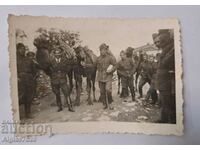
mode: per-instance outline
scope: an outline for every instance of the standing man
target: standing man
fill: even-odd
[[[35,70],[34,70],[33,74],[34,80],[34,98],[32,102],[32,104],[39,105],[40,103],[38,99],[35,99],[36,94],[37,95],[36,91],[37,85],[37,81],[38,73],[40,68],[38,63],[36,61],[35,57],[35,53],[31,51],[29,51],[28,53],[27,51],[26,57],[32,61],[33,61]]]
[[[152,74],[151,83],[149,90],[148,89],[146,100],[150,99],[148,98],[151,97],[152,99],[152,100],[151,104],[155,104],[157,101],[159,104],[158,98],[159,100],[156,86],[156,75],[158,67],[158,62],[160,53],[157,53],[156,56],[155,60],[154,58],[151,64],[152,68],[151,66],[152,72],[151,70]],[[157,33],[154,33],[152,36],[155,46],[159,49],[160,49],[159,44],[160,46],[160,42],[159,37]]]
[[[143,87],[147,82],[150,86],[151,82],[151,66],[148,60],[147,55],[148,54],[143,54],[143,60],[140,65],[141,72],[140,76],[141,74],[141,78],[139,82],[139,90],[140,98],[144,97],[143,96]]]
[[[124,51],[121,51],[120,54],[121,59],[117,64],[117,70],[119,74],[121,77],[122,89],[122,93],[124,92],[124,88],[126,91],[126,87],[129,87],[131,93],[132,99],[132,101],[135,101],[135,95],[133,83],[133,76],[135,72],[135,68],[132,58],[127,58],[127,57]]]
[[[146,101],[148,101],[151,96],[152,101],[149,103],[154,104],[158,101],[158,96],[155,86],[156,75],[157,69],[158,64],[157,61],[156,62],[153,56],[152,57],[151,55],[150,60],[149,62],[151,66],[150,71],[150,78],[151,82],[150,83],[150,87],[147,93],[146,97]]]
[[[159,30],[159,46],[162,50],[160,57],[159,64],[158,62],[157,79],[157,84],[160,95],[161,105],[161,120],[159,120],[159,122],[164,123],[176,123],[176,113],[175,94],[175,67],[174,48],[174,41],[173,37],[168,29],[161,29],[163,30]]]
[[[51,80],[52,89],[56,96],[56,100],[58,108],[57,112],[58,111],[59,112],[63,110],[62,105],[60,93],[60,91],[61,89],[65,97],[67,105],[68,105],[68,110],[72,112],[74,112],[72,105],[71,99],[70,96],[70,90],[69,86],[67,82],[67,77],[66,77],[69,70],[69,65],[70,65],[68,61],[69,61],[66,55],[60,47],[55,47],[55,50],[54,48],[53,53],[50,59]]]
[[[26,49],[24,44],[20,43],[19,42],[16,46],[17,50],[17,66],[18,84],[18,91],[19,103],[22,104],[22,103],[24,104],[25,116],[27,118],[33,118],[32,114],[31,113],[31,104],[34,97],[35,91],[35,86],[34,77],[36,69],[33,61],[25,56]]]
[[[105,105],[104,109],[113,109],[110,104],[111,104],[113,100],[112,97],[112,80],[113,74],[116,69],[116,60],[114,56],[110,54],[109,47],[109,46],[104,43],[102,44],[101,44],[99,48],[100,50],[100,55],[97,59],[97,69],[98,73],[97,75],[97,79],[99,83],[100,93],[100,98],[103,102],[104,106]]]

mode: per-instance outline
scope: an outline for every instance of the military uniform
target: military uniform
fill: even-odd
[[[116,69],[116,60],[114,56],[108,54],[104,56],[99,56],[97,59],[97,72],[98,70],[97,77],[97,81],[99,82],[100,94],[100,100],[102,100],[105,105],[106,103],[106,99],[107,99],[109,104],[111,104],[113,100],[112,97],[112,81],[113,73]],[[106,72],[108,67],[111,65],[113,65],[112,71],[109,73]]]
[[[156,89],[156,85],[155,87],[156,83],[156,75],[158,64],[157,62],[151,62],[151,80],[150,87],[148,91],[146,96],[146,100],[149,100],[150,96],[152,100],[152,104],[155,104],[158,100],[158,95]]]
[[[151,82],[151,73],[152,69],[151,71],[151,66],[149,62],[146,60],[144,60],[140,65],[141,71],[141,75],[140,73],[141,77],[141,78],[139,82],[139,91],[140,97],[143,97],[143,91],[142,89],[143,87],[147,82],[150,86]]]
[[[62,52],[62,50],[59,49],[59,46],[58,48],[54,50],[59,52],[61,51],[61,53],[59,57],[57,57],[52,54],[51,58],[50,59],[50,63],[51,77],[51,81],[52,89],[56,96],[56,99],[58,107],[58,111],[62,111],[62,105],[60,93],[60,91],[61,89],[65,97],[68,107],[69,111],[74,111],[72,107],[72,103],[70,97],[70,89],[68,84],[66,75],[70,70],[71,68],[67,65],[70,65],[70,63],[68,59],[66,58],[65,53]]]
[[[135,99],[134,87],[133,82],[133,75],[135,72],[135,66],[132,59],[131,58],[127,58],[123,60],[120,60],[117,64],[117,70],[119,74],[121,76],[122,90],[122,94],[125,91],[127,91],[122,89],[126,89],[128,86],[131,92],[133,102]]]
[[[170,44],[166,46],[161,54],[159,63],[158,67],[157,76],[157,85],[160,93],[161,107],[161,121],[165,123],[176,123],[176,114],[175,95],[175,72],[174,53],[174,45],[175,44],[171,43]]]
[[[24,104],[25,111],[25,115],[28,119],[29,118],[31,117],[31,104],[35,94],[35,81],[34,77],[36,69],[33,61],[30,59],[26,57],[21,55],[17,52],[17,66],[18,84],[18,92],[19,102],[20,104]]]
[[[135,73],[136,71],[135,78],[135,89],[137,92],[138,88],[138,79],[141,72],[141,66],[140,68],[141,61],[139,57],[137,56],[134,57],[134,58],[136,69]]]
[[[159,46],[162,50],[162,51],[159,58],[158,64],[157,77],[156,75],[157,81],[157,87],[159,91],[160,95],[159,96],[161,103],[161,120],[159,120],[159,122],[164,123],[176,123],[176,111],[175,92],[175,64],[174,45],[174,40],[170,30],[164,29],[160,30],[159,31],[159,35],[158,33],[159,39]]]

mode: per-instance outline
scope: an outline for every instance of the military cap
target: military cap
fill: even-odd
[[[83,49],[85,52],[89,51],[89,50],[88,46],[84,46]]]
[[[125,52],[126,51],[122,50],[121,49],[120,54],[123,53],[125,54]]]
[[[58,47],[56,49],[55,47],[54,54],[57,55],[61,55],[62,53],[62,49]]]
[[[109,49],[109,46],[104,43],[103,43],[98,47],[101,49]]]
[[[153,33],[152,36],[153,39],[155,39],[159,36],[158,35],[157,33]]]
[[[129,52],[134,50],[134,48],[130,47],[129,46],[126,50],[126,52]]]
[[[17,49],[24,48],[25,50],[25,45],[23,43],[19,43],[16,45]]]
[[[169,29],[162,29],[158,30],[158,35],[165,34],[169,34],[169,32],[170,34]]]
[[[31,51],[29,51],[29,53],[28,51],[26,55],[29,56],[35,56],[35,53]]]

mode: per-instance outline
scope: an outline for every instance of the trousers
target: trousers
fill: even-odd
[[[112,81],[103,82],[99,81],[100,95],[100,101],[102,101],[104,105],[106,105],[106,101],[107,99],[109,104],[110,104],[113,102],[112,93]]]

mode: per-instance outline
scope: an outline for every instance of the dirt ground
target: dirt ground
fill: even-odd
[[[114,109],[112,110],[103,109],[102,103],[97,102],[92,105],[87,105],[87,94],[85,90],[85,85],[83,86],[84,90],[81,96],[81,105],[75,108],[74,106],[75,112],[69,112],[67,106],[61,112],[57,112],[57,106],[51,106],[51,104],[55,102],[55,95],[51,92],[42,98],[39,99],[40,103],[39,105],[33,105],[32,110],[34,118],[25,120],[23,116],[24,113],[22,105],[20,108],[20,114],[22,123],[28,123],[30,122],[35,123],[39,123],[62,122],[67,122],[71,121],[75,122],[98,121],[112,121],[135,122],[154,122],[160,118],[160,109],[158,105],[152,105],[148,103],[143,99],[138,99],[138,92],[136,92],[136,101],[134,102],[131,101],[131,95],[126,99],[121,99],[117,93],[118,86],[117,85],[117,80],[113,82],[113,98],[114,102],[113,103]],[[98,100],[99,94],[99,90],[97,82],[96,85],[96,96]],[[148,89],[149,85],[145,85],[143,89],[145,94]],[[70,95],[73,101],[75,98],[75,94]],[[62,95],[63,105],[64,103],[64,96]],[[128,102],[123,101],[125,100]]]

